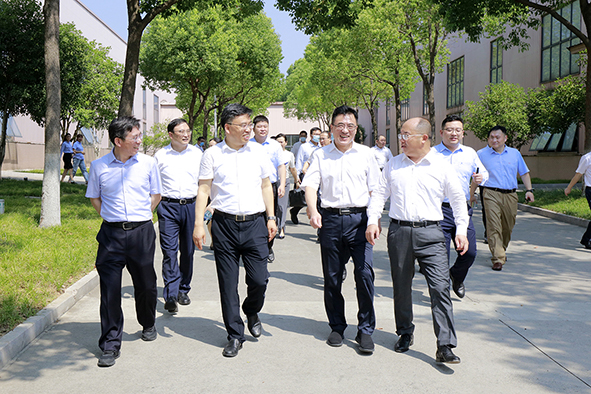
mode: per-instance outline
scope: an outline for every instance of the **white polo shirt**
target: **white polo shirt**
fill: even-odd
[[[192,198],[197,195],[199,176],[199,170],[203,152],[198,148],[189,144],[183,151],[178,152],[169,145],[157,151],[154,157],[157,162],[162,184],[162,196],[175,199]]]

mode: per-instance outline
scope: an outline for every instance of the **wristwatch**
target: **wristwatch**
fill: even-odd
[[[269,216],[268,215],[267,220],[272,220],[277,221],[277,217],[275,216]]]
[[[533,187],[532,189],[528,189],[527,188],[526,193],[529,192],[533,193],[534,191]]]

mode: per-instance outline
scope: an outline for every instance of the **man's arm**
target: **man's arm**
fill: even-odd
[[[532,190],[532,186],[531,179],[529,171],[528,173],[522,175],[521,178],[526,188],[526,190]],[[534,196],[532,191],[527,191],[525,195],[526,202],[527,201],[533,202],[534,200]]]
[[[286,175],[286,164],[282,164],[278,166],[278,170],[280,181],[280,183],[278,189],[278,197],[281,198],[285,195]]]
[[[268,177],[262,180],[262,190],[263,198],[265,205],[267,217],[274,216],[273,188],[271,183]],[[277,225],[276,220],[267,220],[267,226],[270,240],[274,238],[277,233]]]
[[[565,188],[564,193],[568,196],[572,190],[572,189],[580,180],[583,176],[583,174],[579,173],[575,173],[568,186]]]
[[[317,229],[322,227],[322,218],[320,214],[317,209],[317,189],[311,186],[305,186],[305,196],[307,207],[307,214],[310,220],[310,224],[313,228]]]
[[[161,194],[155,194],[151,195],[151,211],[153,212],[161,201]]]
[[[99,215],[100,215],[101,212],[102,200],[99,196],[98,198],[90,198],[91,203],[92,205]]]
[[[207,203],[210,193],[212,183],[212,179],[208,179],[206,180],[200,180],[199,185],[197,197],[195,207],[195,220],[193,236],[193,242],[201,251],[205,242],[205,230],[203,224],[203,220]]]

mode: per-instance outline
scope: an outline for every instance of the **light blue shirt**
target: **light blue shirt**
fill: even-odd
[[[73,144],[73,150],[85,152],[81,142],[75,141]],[[84,155],[81,153],[75,153],[73,157],[73,158],[81,160],[84,160]]]
[[[279,143],[271,139],[267,138],[261,145],[266,152],[275,170],[281,165],[285,165],[287,163],[283,161],[283,149]],[[278,180],[278,176],[277,171],[274,171],[269,177],[270,183],[276,183]],[[249,143],[258,143],[254,137],[249,140]]]
[[[91,163],[90,174],[86,195],[89,198],[101,198],[102,202],[100,215],[105,220],[111,222],[138,222],[152,219],[151,200],[151,195],[161,194],[161,182],[156,160],[149,156],[139,153],[131,157],[124,163],[115,158],[113,151]]]
[[[60,155],[66,153],[73,153],[73,150],[71,142],[65,141],[62,142],[60,150]]]
[[[478,168],[478,173],[483,174],[483,182],[479,185],[483,185],[487,182],[489,175],[487,170],[479,158],[475,150],[467,146],[460,144],[457,149],[453,152],[442,143],[441,143],[431,148],[435,151],[442,155],[447,162],[453,167],[457,174],[464,192],[467,201],[470,201],[470,182],[473,174]],[[444,202],[449,202],[449,198],[445,197]]]
[[[488,146],[478,151],[478,155],[481,161],[489,172],[489,178],[486,184],[487,187],[506,189],[516,189],[518,186],[516,175],[522,176],[529,172],[529,170],[520,152],[516,149],[505,146],[503,152],[499,153]]]
[[[320,144],[314,145],[310,140],[308,143],[302,144],[298,151],[296,158],[296,169],[298,174],[302,172],[305,162],[309,161],[311,155],[316,149],[320,148]]]

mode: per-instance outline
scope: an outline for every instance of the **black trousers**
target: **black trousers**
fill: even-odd
[[[102,351],[120,349],[124,322],[121,304],[121,288],[123,267],[127,267],[133,282],[136,313],[138,321],[143,328],[154,327],[157,298],[156,276],[154,265],[155,240],[156,236],[152,222],[148,222],[132,230],[124,230],[120,228],[111,227],[103,223],[96,238],[99,244],[96,262],[96,268],[99,275],[101,300],[100,306],[101,328],[101,336],[99,340],[99,346]]]
[[[473,264],[477,255],[476,235],[472,218],[473,210],[470,205],[468,207],[469,221],[467,232],[467,238],[469,242],[469,247],[467,252],[463,256],[458,253],[455,261],[450,270],[450,273],[457,282],[464,282],[469,269]],[[453,209],[447,206],[442,206],[442,211],[445,219],[440,223],[445,237],[445,243],[448,261],[450,260],[450,245],[455,245],[456,227],[454,220]]]
[[[165,301],[170,297],[178,297],[179,292],[188,293],[192,287],[190,285],[193,272],[193,257],[195,248],[192,237],[195,221],[195,202],[188,204],[181,204],[174,202],[161,201],[157,210],[159,224],[160,244],[163,256],[162,269],[162,275],[164,284],[163,297]],[[177,256],[180,250],[180,262]]]
[[[239,261],[241,257],[246,273],[247,295],[242,305],[242,309],[246,316],[257,314],[262,309],[269,276],[267,268],[267,261],[269,252],[268,243],[268,232],[264,215],[259,215],[255,220],[239,222],[214,212],[212,219],[212,236],[223,318],[228,335],[228,340],[237,339],[244,343],[244,323],[240,315],[240,301],[238,291],[239,269]]]
[[[324,280],[324,304],[331,329],[338,332],[342,335],[347,326],[345,315],[345,303],[341,291],[343,270],[350,257],[353,257],[358,309],[358,332],[371,335],[375,328],[375,313],[373,305],[374,293],[373,246],[366,241],[365,232],[367,225],[367,216],[366,212],[347,215],[341,215],[321,209],[322,225],[319,234]]]
[[[281,210],[279,206],[278,191],[279,182],[274,182],[276,183],[272,183],[273,191],[274,214],[274,216],[277,218],[276,223],[279,231],[279,229],[280,220],[282,214]],[[269,240],[268,243],[269,250],[270,252],[274,243],[275,237],[274,238]]]
[[[584,234],[580,242],[581,244],[586,245],[591,241],[591,222],[590,222],[585,233]],[[591,207],[591,187],[585,187],[585,195],[588,202],[590,209]]]

